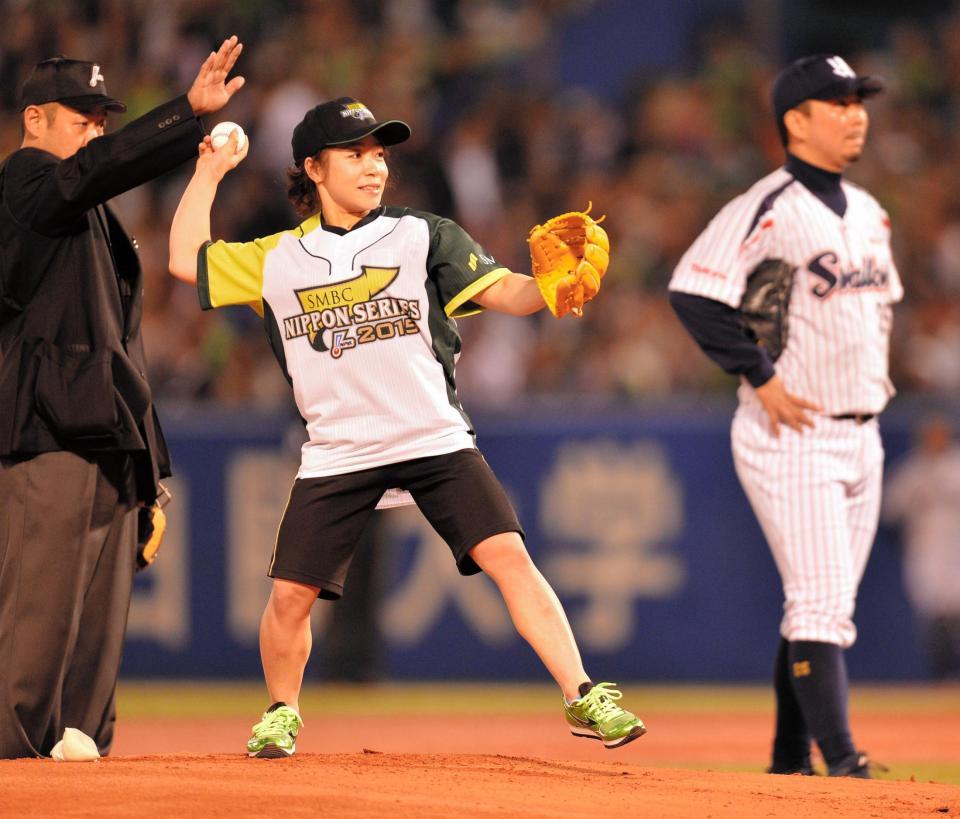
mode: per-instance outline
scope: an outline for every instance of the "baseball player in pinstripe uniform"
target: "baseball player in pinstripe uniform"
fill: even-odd
[[[852,619],[856,595],[875,534],[879,513],[883,456],[877,418],[894,391],[887,374],[892,305],[902,298],[902,286],[891,254],[889,218],[871,194],[843,179],[842,172],[861,155],[869,126],[863,100],[883,89],[879,79],[858,75],[837,55],[817,55],[799,59],[781,72],[773,85],[772,104],[787,156],[786,163],[725,206],[683,256],[670,281],[671,305],[703,350],[729,373],[740,376],[739,403],[732,426],[732,447],[737,473],[765,534],[783,583],[785,601],[774,678],[778,704],[771,773],[811,773],[810,740],[815,739],[831,776],[869,777],[868,758],[853,745],[847,718],[848,683],[843,652],[857,637]],[[763,326],[748,322],[756,292],[771,313]]]
[[[571,732],[618,747],[644,734],[643,722],[617,704],[622,694],[610,683],[590,683],[561,604],[526,552],[521,527],[505,493],[476,446],[474,430],[457,397],[453,369],[461,343],[454,319],[488,308],[523,316],[545,307],[534,279],[505,269],[455,223],[428,213],[380,205],[388,175],[385,147],[406,141],[411,129],[399,120],[379,122],[362,102],[345,97],[314,107],[295,129],[292,142],[295,165],[290,172],[290,197],[305,220],[297,228],[248,243],[210,242],[210,212],[219,181],[246,156],[235,135],[215,152],[207,137],[201,145],[197,169],[184,194],[171,230],[171,273],[197,285],[204,308],[246,303],[262,315],[272,347],[290,382],[309,435],[271,559],[272,592],[260,628],[261,654],[271,705],[254,728],[246,749],[251,757],[280,758],[293,754],[301,721],[297,702],[311,645],[309,613],[316,598],[338,599],[359,534],[387,491],[407,491],[452,550],[461,574],[488,573],[500,589],[515,624],[564,691],[565,713]]]

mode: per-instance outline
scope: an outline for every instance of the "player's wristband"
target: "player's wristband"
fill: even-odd
[[[768,382],[775,374],[775,369],[765,350],[758,348],[761,355],[761,359],[756,366],[751,368],[743,374],[752,387],[757,388]]]

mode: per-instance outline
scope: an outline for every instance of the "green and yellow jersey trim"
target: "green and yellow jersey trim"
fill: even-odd
[[[197,263],[197,288],[201,307],[205,310],[227,305],[247,304],[262,317],[264,313],[262,297],[263,277],[266,256],[274,249],[285,236],[292,235],[301,238],[321,226],[320,216],[316,215],[307,219],[297,227],[249,242],[236,243],[206,241],[199,249]],[[211,261],[216,265],[230,268],[234,273],[229,277],[217,277],[212,284],[209,273]]]
[[[485,308],[470,302],[473,297],[493,284],[511,273],[509,269],[501,267],[491,271],[475,281],[461,291],[452,299],[448,303],[444,309],[446,315],[451,318],[461,318],[482,312]]]

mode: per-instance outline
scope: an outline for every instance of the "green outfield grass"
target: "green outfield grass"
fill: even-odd
[[[557,687],[543,684],[471,683],[399,683],[342,685],[307,683],[301,697],[301,706],[315,713],[324,713],[334,701],[338,714],[363,713],[439,713],[462,714],[493,712],[532,713],[556,711]],[[265,696],[263,685],[257,682],[166,681],[121,680],[118,695],[119,711],[126,717],[177,716],[246,716],[262,708]],[[642,698],[644,713],[752,713],[773,712],[773,696],[769,686],[659,685],[620,683],[620,688]],[[901,713],[941,713],[960,714],[960,686],[895,685],[891,686],[856,686],[851,693],[851,710],[894,711]]]
[[[336,685],[307,682],[301,697],[301,707],[312,714],[328,713],[335,702],[338,718],[355,714],[416,714],[420,713],[462,715],[489,713],[535,714],[556,712],[558,693],[554,685],[491,683],[397,683]],[[260,682],[158,681],[121,680],[118,692],[118,709],[121,719],[168,717],[234,717],[244,720],[263,709],[266,693]],[[773,714],[773,694],[768,686],[702,685],[653,685],[638,683],[621,685],[633,702],[642,701],[643,716],[652,722],[660,714]],[[928,714],[960,715],[960,690],[959,686],[901,685],[854,686],[851,695],[851,713]],[[960,786],[960,753],[956,762],[896,764],[878,777],[885,779],[932,781]],[[759,773],[763,768],[759,765],[711,764],[710,769]],[[703,767],[696,765],[677,760],[676,767]]]
[[[873,778],[891,781],[914,781],[924,783],[934,783],[960,786],[960,762],[955,764],[919,763],[912,763],[887,766],[887,770],[876,770],[873,774]],[[745,773],[764,773],[765,765],[747,765],[710,763],[709,769],[715,771],[725,771]],[[690,765],[677,763],[677,768],[702,768],[702,765]],[[825,775],[822,763],[814,765],[819,775]]]

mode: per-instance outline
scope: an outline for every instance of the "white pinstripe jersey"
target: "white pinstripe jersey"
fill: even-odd
[[[262,314],[274,352],[292,385],[298,409],[306,421],[309,439],[303,446],[299,478],[340,474],[475,447],[473,428],[456,395],[453,366],[461,344],[454,319],[481,310],[470,298],[509,273],[453,222],[431,214],[400,208],[383,208],[347,232],[326,229],[316,215],[294,229],[248,243],[218,242],[206,245],[198,264],[198,287],[203,308],[246,303]]]
[[[887,214],[868,192],[844,180],[841,184],[848,204],[842,219],[783,167],[763,178],[723,208],[689,248],[673,273],[669,289],[720,301],[736,309],[740,305],[749,274],[764,260],[781,259],[797,267],[790,303],[787,346],[774,367],[789,392],[821,405],[825,414],[879,413],[895,392],[888,376],[889,337],[892,324],[892,305],[902,298],[903,290],[890,248],[890,228]],[[740,401],[756,401],[752,388],[740,387]]]

